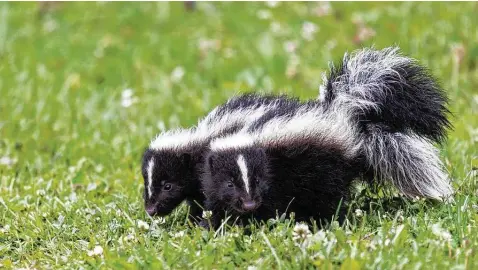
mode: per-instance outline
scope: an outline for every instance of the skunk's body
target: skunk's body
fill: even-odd
[[[198,169],[202,168],[203,154],[210,140],[218,136],[234,132],[246,124],[255,120],[273,108],[289,106],[299,101],[292,99],[286,99],[282,96],[264,96],[252,94],[235,97],[215,109],[199,122],[197,127],[189,129],[180,129],[163,133],[159,135],[153,140],[143,156],[142,171],[145,185],[144,196],[146,212],[151,215],[167,215],[184,200],[186,199],[191,207],[190,212],[192,217],[197,217],[201,210],[198,204],[202,203],[204,198],[200,190],[198,179]]]
[[[332,71],[324,86],[319,101],[299,105],[291,110],[282,110],[275,116],[273,111],[266,114],[245,130],[213,140],[209,156],[206,160],[202,180],[207,208],[216,212],[212,223],[218,226],[218,216],[222,218],[224,210],[240,217],[252,215],[260,219],[273,217],[277,212],[294,211],[298,220],[317,219],[329,219],[336,210],[341,200],[347,198],[350,182],[372,171],[377,178],[372,180],[382,184],[389,181],[405,195],[442,199],[453,193],[448,177],[444,171],[436,150],[432,143],[442,141],[450,124],[447,119],[446,97],[433,78],[413,60],[399,55],[396,49],[387,49],[379,51],[365,49],[345,58],[341,67]],[[242,198],[247,188],[253,194],[246,198],[255,201],[255,209],[237,209],[231,206]],[[231,177],[233,181],[232,191],[223,189]],[[219,170],[209,163],[220,159],[222,165]],[[245,166],[233,161],[249,156],[253,158],[244,160]],[[225,197],[224,193],[234,194],[232,201]],[[253,183],[258,178],[260,183]],[[265,155],[252,154],[260,152]]]

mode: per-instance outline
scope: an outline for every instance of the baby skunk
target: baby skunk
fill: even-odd
[[[319,103],[309,102],[297,106],[288,112],[273,117],[273,111],[265,115],[243,132],[213,140],[210,147],[210,152],[206,159],[201,180],[206,198],[205,208],[214,212],[210,224],[216,228],[226,213],[234,217],[248,218],[252,215],[258,220],[276,217],[277,212],[295,212],[297,220],[327,220],[331,218],[346,197],[352,180],[360,176],[363,165],[357,153],[359,149],[354,139],[355,127],[350,123],[343,123],[348,120],[338,114],[325,114]]]
[[[202,179],[206,200],[205,207],[213,211],[212,225],[217,226],[224,212],[241,217],[253,214],[257,219],[266,219],[275,216],[276,212],[294,211],[298,220],[313,218],[317,220],[328,219],[334,214],[342,200],[346,199],[351,181],[367,173],[371,168],[380,182],[388,180],[403,193],[408,196],[420,196],[441,199],[450,195],[452,190],[432,142],[440,142],[445,136],[445,131],[450,125],[446,117],[446,97],[431,76],[413,60],[399,55],[395,48],[378,51],[366,49],[344,58],[343,65],[337,69],[333,68],[323,88],[324,92],[317,103],[302,105],[275,118],[270,111],[244,132],[216,139],[211,142],[210,153],[206,159]]]
[[[204,199],[200,189],[197,174],[197,167],[202,168],[203,153],[210,141],[215,137],[236,131],[246,123],[254,121],[270,110],[276,107],[286,107],[299,101],[279,96],[264,96],[253,94],[246,94],[231,99],[211,112],[192,129],[179,129],[162,133],[155,138],[143,155],[142,166],[142,172],[145,187],[144,191],[145,209],[149,215],[167,215],[185,199],[189,202],[191,218],[195,218],[201,213],[201,209],[197,203],[202,203]]]

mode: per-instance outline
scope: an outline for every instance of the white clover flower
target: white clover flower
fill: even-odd
[[[279,22],[273,21],[272,23],[271,21],[270,28],[271,32],[277,34],[281,32],[282,28],[281,24]]]
[[[316,233],[311,236],[313,237],[310,237],[310,243],[320,243],[327,244],[328,240],[327,239],[327,233],[323,230],[321,230]]]
[[[198,47],[202,54],[204,54],[212,50],[218,51],[217,50],[221,48],[221,41],[217,39],[213,39],[201,38],[199,41]]]
[[[268,10],[260,10],[257,12],[257,16],[259,19],[266,20],[272,17],[272,13]]]
[[[43,31],[48,33],[52,32],[56,29],[58,28],[58,24],[55,20],[51,19],[49,19],[45,21],[43,25]]]
[[[76,171],[76,167],[74,166],[69,166],[68,171],[71,173],[75,173]]]
[[[101,256],[103,253],[103,249],[102,247],[98,245],[99,246],[94,246],[96,247],[92,250],[88,251],[87,255],[91,257],[96,256]]]
[[[128,235],[123,237],[123,242],[129,243],[137,241],[136,240],[136,239],[134,235],[132,234],[128,234]]]
[[[123,99],[130,98],[133,96],[133,90],[129,88],[125,89],[122,93],[122,97]]]
[[[137,226],[140,230],[144,230],[145,231],[149,230],[149,226],[150,227],[148,223],[144,221],[140,220],[137,220]]]
[[[10,229],[10,225],[6,224],[8,225],[4,225],[1,229],[0,227],[0,233],[4,233],[2,234],[8,233]]]
[[[296,241],[303,241],[307,239],[311,234],[311,233],[307,224],[299,223],[297,223],[294,228],[293,231],[293,239]]]
[[[181,231],[177,232],[173,234],[172,233],[173,238],[180,238],[184,236],[185,234],[185,232],[184,231]]]
[[[122,92],[122,96],[121,105],[126,108],[129,107],[138,101],[138,98],[133,96],[133,90],[129,88],[127,88]]]
[[[230,59],[228,58],[232,58],[236,55],[236,51],[233,49],[228,47],[224,49],[224,57]]]
[[[295,41],[286,41],[284,44],[284,50],[288,53],[294,53],[296,51],[297,47],[297,42]]]
[[[167,220],[163,217],[160,217],[158,218],[153,221],[156,225],[160,224],[164,224],[166,221]]]
[[[325,43],[325,47],[329,49],[330,50],[334,49],[337,45],[337,41],[334,39],[330,40],[329,40]]]
[[[122,99],[121,105],[126,108],[127,108],[133,105],[132,99]]]
[[[13,159],[9,157],[5,156],[4,156],[0,158],[0,165],[12,166],[12,165],[16,163],[16,159]]]
[[[314,10],[315,15],[319,17],[321,17],[330,14],[332,10],[330,3],[327,0],[326,2],[322,2],[318,3],[317,7]]]
[[[37,196],[41,196],[41,197],[45,196],[46,193],[45,190],[41,189],[39,190],[37,190],[36,193]]]
[[[319,29],[319,27],[315,24],[311,22],[304,22],[302,26],[302,29],[301,34],[304,39],[308,41],[314,40],[313,39],[313,37],[315,34]]]
[[[267,1],[266,4],[269,8],[274,8],[278,6],[279,4],[279,2],[277,1]]]
[[[432,225],[432,233],[443,240],[448,241],[450,241],[452,237],[452,236],[448,230],[442,228],[440,224],[437,223]]]
[[[97,188],[97,184],[93,182],[91,183],[89,183],[86,189],[87,193],[88,192],[95,190]]]
[[[202,218],[205,219],[209,220],[212,216],[212,211],[203,211],[202,214]]]
[[[367,40],[375,36],[376,35],[376,31],[372,28],[365,26],[360,26],[357,31],[357,33],[355,37],[355,41],[359,43]]]
[[[355,212],[356,217],[362,217],[364,214],[362,210],[360,209],[356,209]]]
[[[171,73],[170,77],[172,82],[176,82],[174,83],[180,82],[185,74],[185,71],[183,67],[181,66],[176,66]]]

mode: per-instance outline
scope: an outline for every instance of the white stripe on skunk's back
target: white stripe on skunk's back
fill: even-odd
[[[246,108],[227,112],[222,115],[217,115],[217,108],[212,111],[211,116],[209,115],[198,123],[197,127],[190,129],[177,129],[159,134],[150,144],[150,149],[158,150],[165,149],[177,150],[189,147],[196,144],[207,143],[213,138],[218,136],[223,132],[237,125],[241,128],[246,124],[255,121],[268,111],[273,108],[274,104],[269,105],[265,105],[252,109]]]
[[[323,112],[320,107],[312,108],[305,107],[295,112],[293,116],[288,115],[274,118],[265,123],[261,128],[250,133],[244,130],[236,134],[216,139],[211,142],[211,151],[217,151],[247,147],[255,145],[267,147],[269,145],[287,144],[288,142],[301,140],[305,138],[315,140],[319,142],[324,140],[333,142],[344,149],[345,153],[348,157],[352,157],[356,155],[360,147],[360,143],[358,134],[356,127],[346,113],[341,113],[341,111],[333,111]]]
[[[213,140],[210,145],[210,149],[213,151],[218,151],[230,149],[235,149],[248,147],[253,146],[255,141],[253,136],[252,136],[244,131],[239,133],[223,137],[218,138]]]

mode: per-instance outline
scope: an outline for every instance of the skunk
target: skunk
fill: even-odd
[[[204,151],[212,138],[233,132],[239,129],[246,123],[254,121],[270,110],[277,107],[287,107],[299,101],[295,99],[287,99],[283,96],[247,94],[232,98],[222,105],[217,107],[212,111],[193,128],[172,130],[159,134],[150,144],[149,148],[145,150],[142,160],[142,172],[145,188],[143,194],[146,212],[150,215],[167,215],[185,199],[189,202],[191,218],[197,218],[201,211],[200,205],[204,199],[197,178],[197,167],[201,167]]]
[[[354,138],[355,128],[347,119],[339,114],[324,114],[319,102],[306,102],[274,118],[272,111],[259,119],[245,130],[232,135],[217,138],[210,143],[210,151],[205,160],[201,181],[205,196],[205,208],[213,212],[210,222],[213,227],[217,227],[225,213],[241,220],[252,217],[259,220],[272,218],[279,212],[295,212],[297,220],[307,221],[311,218],[318,220],[329,220],[337,210],[341,211],[341,201],[347,197],[349,188],[353,180],[360,175],[363,166],[362,161],[358,156],[359,146]],[[203,222],[203,226],[210,225]]]
[[[342,202],[347,200],[349,188],[354,179],[364,178],[372,170],[376,178],[370,180],[382,184],[389,182],[407,196],[421,196],[440,200],[451,195],[453,191],[433,143],[442,141],[445,137],[447,128],[451,127],[447,117],[447,98],[432,76],[414,60],[400,55],[397,48],[388,48],[380,51],[365,49],[344,57],[342,64],[339,68],[332,67],[329,77],[325,81],[318,101],[299,105],[274,117],[274,111],[269,112],[248,127],[235,134],[219,137],[211,142],[210,151],[205,160],[201,181],[206,199],[205,208],[213,211],[212,225],[217,226],[224,212],[240,218],[251,216],[261,220],[274,217],[277,212],[294,211],[298,220],[329,220],[335,212],[342,214]]]

